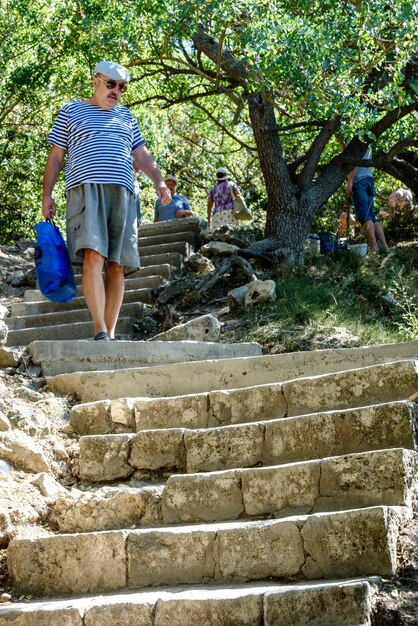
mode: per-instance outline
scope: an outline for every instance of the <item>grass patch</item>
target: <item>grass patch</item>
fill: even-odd
[[[277,280],[277,300],[273,303],[246,310],[236,338],[242,341],[257,341],[263,345],[266,352],[275,353],[348,345],[355,346],[405,341],[418,337],[418,242],[396,246],[386,255],[371,255],[361,258],[343,250],[332,256],[313,255],[306,259],[305,269],[291,271],[288,276]]]

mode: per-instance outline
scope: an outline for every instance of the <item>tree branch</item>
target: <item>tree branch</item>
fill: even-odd
[[[311,145],[306,155],[306,159],[305,164],[301,172],[297,178],[298,185],[302,192],[309,188],[312,184],[319,161],[321,155],[325,147],[339,126],[341,121],[341,116],[336,116],[335,118],[327,121]]]

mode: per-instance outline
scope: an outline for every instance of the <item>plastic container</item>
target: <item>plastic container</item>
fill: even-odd
[[[366,243],[362,243],[360,244],[350,244],[349,247],[349,251],[352,253],[357,255],[361,257],[366,256],[368,251],[368,244]]]

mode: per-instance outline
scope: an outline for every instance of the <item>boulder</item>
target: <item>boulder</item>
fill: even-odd
[[[413,206],[413,196],[411,191],[403,188],[399,188],[390,194],[388,201],[388,205],[393,213],[400,211],[407,211],[412,210]]]
[[[245,307],[251,307],[257,304],[272,302],[276,300],[276,286],[275,281],[271,280],[261,281],[257,280],[250,283],[245,297]]]
[[[211,314],[207,314],[196,318],[172,328],[167,331],[154,336],[148,341],[177,341],[188,340],[212,342],[219,341],[220,331],[220,324],[217,318]]]
[[[211,241],[200,248],[200,253],[206,257],[219,256],[230,256],[235,253],[239,250],[238,246],[219,241]]]

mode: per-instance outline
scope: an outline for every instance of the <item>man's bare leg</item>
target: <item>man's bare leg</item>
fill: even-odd
[[[386,241],[384,231],[382,226],[380,222],[376,222],[374,223],[375,235],[377,239],[381,244],[383,249],[385,250],[389,250],[389,248]]]
[[[375,229],[375,225],[372,220],[368,220],[364,223],[363,227],[363,231],[370,247],[373,251],[378,251],[378,248],[376,238]]]
[[[82,284],[84,296],[92,317],[94,326],[94,335],[102,331],[108,332],[105,320],[105,288],[103,278],[103,269],[105,258],[96,251],[89,249],[84,249],[83,260]]]
[[[105,308],[104,317],[108,334],[109,334],[110,338],[114,338],[115,334],[116,325],[120,310],[123,301],[125,285],[124,274],[124,267],[114,262],[108,262],[106,266],[105,277]]]

